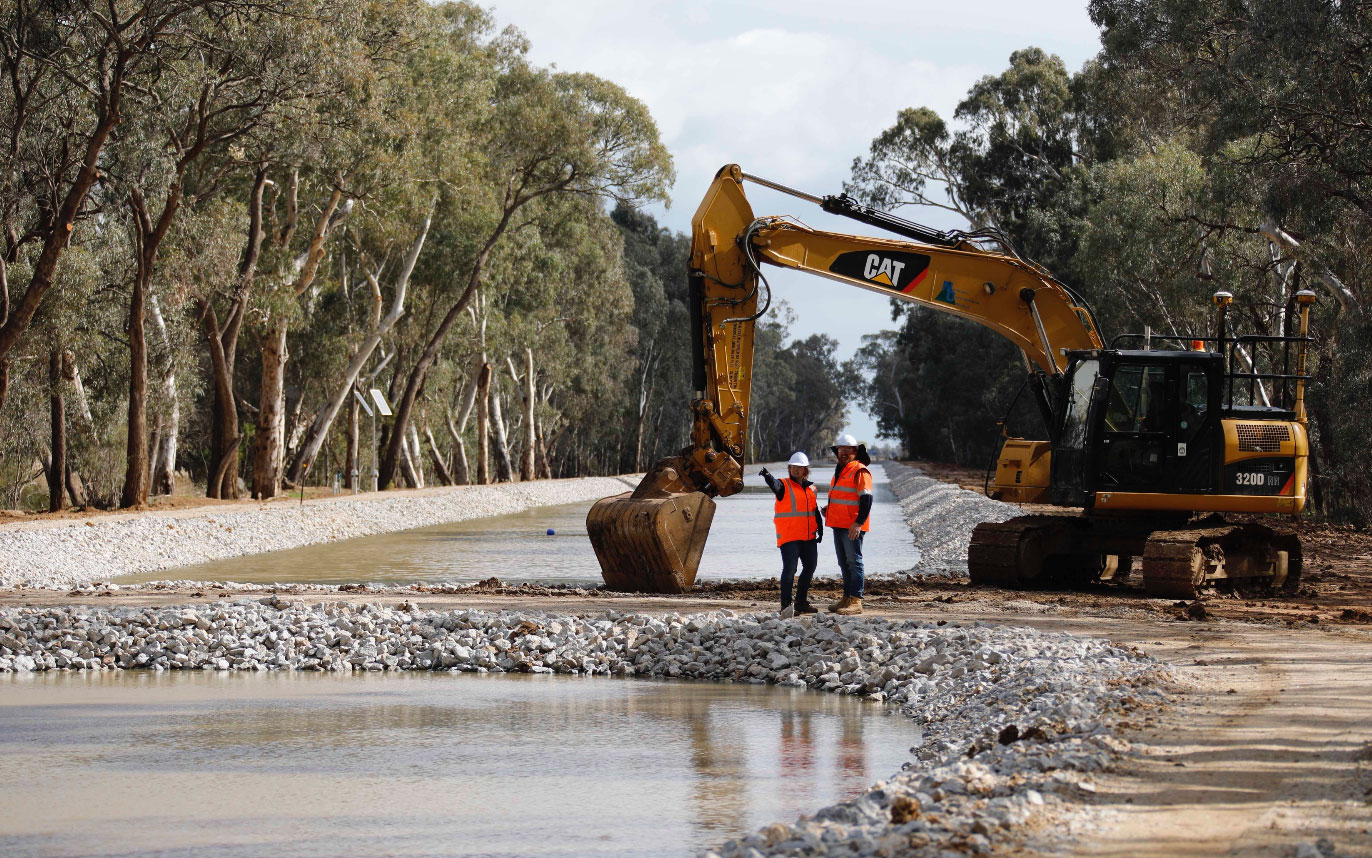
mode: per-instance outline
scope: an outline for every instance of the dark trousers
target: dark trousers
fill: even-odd
[[[792,584],[798,560],[802,567],[795,593],[795,599],[798,604],[808,604],[808,591],[813,574],[817,566],[817,542],[810,540],[799,540],[783,543],[780,547],[783,564],[781,579],[781,605],[783,609],[792,604]]]
[[[862,544],[865,533],[860,532],[856,540],[848,538],[847,528],[831,528],[834,538],[835,550],[843,581],[844,595],[862,599],[864,586],[864,570],[862,552]]]

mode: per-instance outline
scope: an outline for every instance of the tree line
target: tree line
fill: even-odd
[[[1201,0],[1183,5],[1160,0],[1092,0],[1088,10],[1101,31],[1103,49],[1077,73],[1069,72],[1060,59],[1034,47],[1016,51],[1003,72],[976,82],[949,118],[927,108],[906,108],[854,163],[847,192],[883,209],[936,207],[954,213],[973,227],[1000,229],[1019,252],[1041,263],[1093,305],[1107,341],[1120,332],[1214,336],[1217,322],[1209,296],[1221,289],[1235,295],[1229,322],[1242,333],[1278,334],[1292,330],[1291,297],[1302,287],[1318,292],[1309,405],[1312,436],[1312,501],[1323,514],[1366,523],[1372,516],[1372,431],[1365,410],[1372,397],[1368,355],[1372,339],[1367,287],[1372,258],[1365,236],[1372,233],[1372,52],[1372,7],[1362,3]],[[1009,409],[1024,375],[1016,350],[988,331],[929,311],[897,307],[901,330],[868,337],[858,355],[865,401],[885,434],[902,439],[910,455],[984,466],[998,447],[997,421],[1010,412],[1010,431],[1045,438],[1025,408]],[[1281,360],[1257,348],[1238,355],[1245,362]]]
[[[646,107],[610,80],[533,66],[525,38],[474,4],[343,0],[6,0],[0,7],[0,128],[5,129],[0,177],[0,487],[4,505],[135,507],[190,480],[210,498],[269,497],[306,483],[364,484],[374,456],[381,488],[639,471],[685,444],[689,373],[684,236],[662,229],[639,209],[667,197],[673,165]],[[836,366],[832,340],[788,345],[784,323],[761,326],[758,388]],[[807,446],[816,429],[793,392],[761,393],[754,455]],[[376,387],[395,409],[372,441],[360,398]]]

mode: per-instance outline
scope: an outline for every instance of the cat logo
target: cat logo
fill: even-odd
[[[905,264],[904,262],[879,256],[878,254],[873,253],[868,255],[863,275],[869,280],[891,286],[899,280],[900,273]]]
[[[866,250],[848,252],[839,255],[830,266],[829,271],[847,278],[907,293],[923,279],[927,273],[930,259],[927,255],[895,251]]]

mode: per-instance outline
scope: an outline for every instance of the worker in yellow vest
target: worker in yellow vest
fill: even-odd
[[[840,434],[832,449],[838,461],[827,495],[827,502],[823,509],[825,524],[833,530],[836,552],[844,586],[842,598],[828,607],[829,611],[844,615],[862,614],[864,575],[862,551],[863,536],[870,530],[870,515],[873,502],[872,476],[868,467],[870,460],[864,445],[860,445],[851,434]]]
[[[759,472],[775,496],[774,519],[777,543],[782,555],[781,594],[781,610],[784,615],[818,613],[808,602],[808,591],[818,558],[817,546],[823,539],[823,524],[813,483],[809,481],[809,458],[804,452],[795,452],[788,464],[788,477],[778,480],[764,468]],[[802,569],[796,584],[794,607],[792,607],[792,582],[798,562]]]

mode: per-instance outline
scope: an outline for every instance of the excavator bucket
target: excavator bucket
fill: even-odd
[[[643,497],[637,492],[602,499],[593,505],[587,517],[587,528],[608,589],[617,591],[677,594],[688,592],[693,585],[715,511],[715,502],[703,492],[672,494],[659,497]]]

